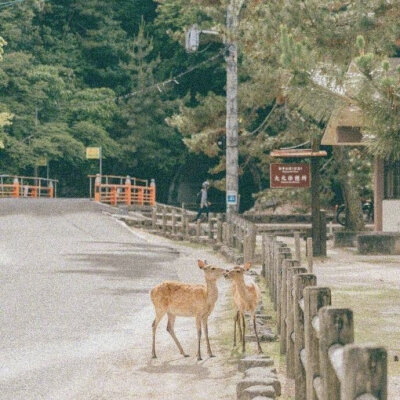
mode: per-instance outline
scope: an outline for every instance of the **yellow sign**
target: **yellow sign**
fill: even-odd
[[[47,166],[47,159],[46,157],[42,157],[38,159],[36,164],[38,165],[36,166]]]
[[[4,141],[2,140],[0,140],[0,149],[4,149],[5,147]]]
[[[86,158],[89,159],[99,159],[100,157],[101,152],[101,148],[99,147],[87,147],[86,150]]]

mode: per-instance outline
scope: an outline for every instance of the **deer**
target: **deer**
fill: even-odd
[[[218,297],[218,289],[216,283],[219,278],[222,277],[227,270],[209,264],[205,261],[198,260],[198,266],[204,273],[206,285],[198,284],[191,284],[174,281],[166,281],[154,287],[150,293],[151,298],[155,311],[155,318],[152,325],[153,338],[152,345],[152,357],[157,359],[155,348],[155,344],[156,330],[159,323],[166,313],[168,317],[167,330],[177,346],[179,351],[184,357],[188,357],[176,336],[174,330],[174,324],[177,316],[190,317],[195,317],[198,341],[197,352],[197,360],[202,360],[200,347],[201,333],[202,325],[206,341],[208,357],[214,357],[211,348],[208,335],[208,318],[213,310]]]
[[[261,292],[259,286],[251,279],[253,278],[243,275],[251,268],[251,263],[247,262],[243,267],[239,266],[236,266],[224,274],[225,278],[232,280],[232,287],[235,313],[234,318],[234,331],[233,346],[236,347],[236,327],[238,324],[239,338],[242,342],[242,351],[245,352],[245,322],[244,313],[249,312],[252,321],[257,342],[257,349],[259,354],[263,352],[260,343],[256,323],[256,309],[261,297]]]

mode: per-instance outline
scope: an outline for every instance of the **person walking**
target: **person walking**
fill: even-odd
[[[209,212],[209,208],[208,195],[208,191],[209,183],[210,182],[207,181],[203,182],[201,191],[197,194],[200,198],[200,204],[198,212],[196,217],[194,220],[194,222],[198,220],[203,212],[206,212],[207,219],[208,221]]]

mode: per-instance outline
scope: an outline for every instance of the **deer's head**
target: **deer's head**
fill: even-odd
[[[236,266],[232,268],[232,269],[225,272],[224,275],[225,278],[228,279],[234,280],[243,277],[244,273],[250,269],[252,263],[248,262],[242,266]]]
[[[208,264],[206,260],[202,261],[203,260],[198,260],[198,264],[199,268],[203,271],[207,280],[216,280],[223,276],[223,275],[228,271],[224,269],[210,264]]]

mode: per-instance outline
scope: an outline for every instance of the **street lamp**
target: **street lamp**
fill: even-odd
[[[238,129],[238,109],[237,105],[238,87],[237,62],[238,58],[238,48],[236,39],[238,34],[239,22],[239,15],[245,0],[231,0],[227,8],[226,25],[226,36],[224,40],[227,49],[226,64],[227,79],[226,88],[226,208],[227,216],[237,213],[239,204],[238,192],[239,187],[238,144],[239,146]],[[193,25],[186,34],[186,50],[189,52],[196,52],[199,46],[200,38],[201,33],[217,35],[220,32],[203,30],[199,29],[197,25]]]

